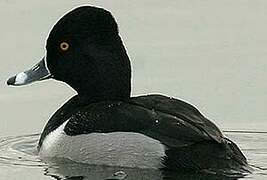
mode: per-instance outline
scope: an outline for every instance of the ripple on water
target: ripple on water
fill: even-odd
[[[254,170],[253,174],[252,174],[246,177],[248,178],[259,179],[267,179],[267,133],[265,132],[249,132],[244,131],[240,132],[227,132],[226,134],[227,136],[238,144],[247,158],[249,163],[252,167]]]
[[[0,139],[0,165],[7,165],[32,166],[44,166],[44,163],[38,158],[37,153],[36,145],[38,141],[39,137],[39,134],[31,134],[33,135],[28,135],[12,137],[8,137]]]
[[[0,138],[0,167],[5,167],[14,169],[17,168],[23,169],[28,172],[30,166],[32,171],[35,169],[40,169],[44,172],[39,175],[42,176],[49,176],[53,179],[83,179],[81,180],[90,179],[106,179],[125,179],[129,180],[133,179],[136,180],[140,179],[147,180],[155,180],[170,179],[177,179],[177,178],[186,180],[201,179],[205,179],[210,178],[206,176],[193,174],[162,173],[161,171],[157,170],[140,169],[116,167],[99,166],[76,163],[60,159],[45,161],[40,159],[37,154],[37,145],[39,137],[39,134],[34,134],[28,135],[21,136]],[[226,135],[240,146],[245,155],[248,157],[249,164],[254,168],[253,174],[247,176],[244,178],[263,179],[267,179],[267,133],[257,133],[249,132],[251,133],[239,132],[227,132]],[[227,178],[220,178],[212,177],[212,179],[229,179]],[[35,178],[32,179],[39,179],[39,177]],[[8,175],[4,176],[8,178]]]

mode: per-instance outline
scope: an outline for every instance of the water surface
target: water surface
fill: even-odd
[[[116,167],[82,164],[69,161],[65,159],[54,159],[40,160],[36,151],[37,141],[38,143],[39,134],[35,134],[29,135],[0,138],[0,163],[1,171],[4,176],[1,175],[0,179],[5,176],[9,179],[21,179],[22,176],[28,179],[57,179],[61,180],[70,179],[77,179],[82,180],[91,179],[98,180],[119,179],[134,180],[138,179],[147,180],[161,180],[165,179],[180,180],[211,179],[215,180],[223,179],[227,180],[240,179],[239,176],[225,177],[216,175],[198,174],[193,174],[178,172],[164,172],[159,170],[147,169]],[[255,132],[227,132],[226,135],[233,140],[238,143],[245,154],[248,158],[249,163],[253,170],[253,174],[244,175],[244,179],[258,178],[261,179],[267,178],[267,133]],[[15,171],[14,174],[10,172]]]

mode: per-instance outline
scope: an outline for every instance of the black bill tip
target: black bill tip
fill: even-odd
[[[14,85],[15,83],[16,76],[14,76],[10,78],[7,80],[7,85]]]

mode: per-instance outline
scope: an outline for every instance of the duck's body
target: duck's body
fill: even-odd
[[[52,78],[65,82],[79,93],[65,103],[50,119],[42,132],[38,147],[40,157],[62,157],[85,163],[122,166],[148,168],[183,169],[187,170],[221,172],[228,170],[244,171],[247,166],[246,158],[235,144],[224,136],[216,126],[191,105],[180,100],[160,95],[153,95],[134,97],[130,97],[131,85],[131,77],[130,60],[120,38],[115,20],[109,12],[100,8],[85,6],[73,10],[60,19],[51,31],[47,41],[47,54],[35,67],[9,79],[7,84],[16,85],[23,85],[38,80]]]
[[[164,96],[160,95],[149,95],[147,96],[132,97],[127,101],[104,101],[86,104],[80,102],[78,96],[73,97],[61,108],[57,111],[47,124],[43,132],[39,142],[39,149],[41,157],[62,157],[85,163],[146,168],[157,168],[203,170],[215,171],[219,169],[226,170],[230,167],[233,169],[241,169],[246,166],[246,159],[236,145],[228,139],[224,137],[220,131],[213,123],[208,120],[196,109],[192,106],[182,101]]]

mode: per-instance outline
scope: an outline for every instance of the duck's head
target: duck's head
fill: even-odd
[[[63,16],[53,27],[48,37],[46,44],[46,54],[39,63],[29,70],[20,73],[8,79],[7,85],[19,86],[46,79],[51,78],[65,82],[78,92],[78,94],[81,98],[93,100],[118,99],[126,99],[130,97],[131,82],[130,84],[131,73],[130,62],[118,32],[117,24],[111,13],[103,9],[89,6],[84,6],[75,9]]]

